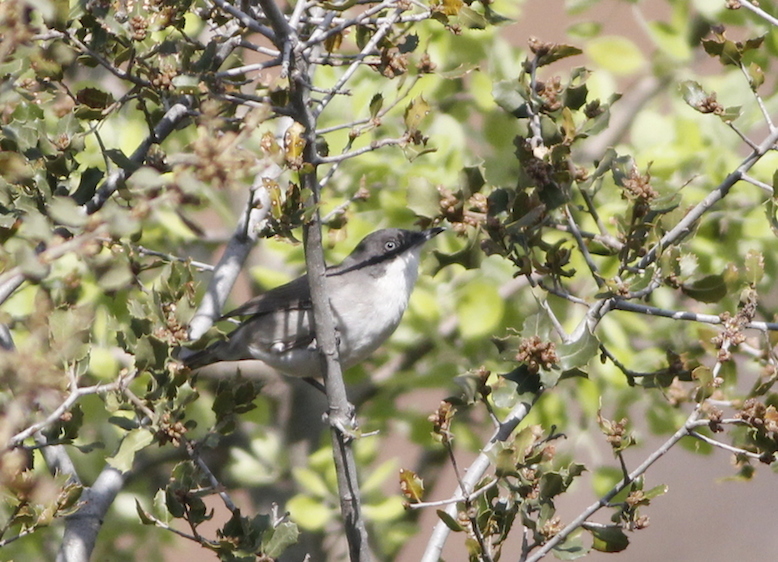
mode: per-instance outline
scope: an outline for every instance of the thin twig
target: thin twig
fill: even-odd
[[[497,485],[500,481],[499,479],[495,478],[489,482],[476,490],[464,498],[454,497],[442,500],[426,502],[420,502],[407,505],[409,509],[417,509],[431,507],[437,507],[459,502],[464,501],[471,501],[476,499],[482,495],[487,491]]]
[[[393,12],[378,29],[360,52],[356,59],[343,74],[333,88],[333,92],[339,91],[349,81],[360,65],[362,59],[376,47],[403,12],[403,8],[397,8]],[[328,95],[318,104],[313,112],[314,117],[318,117],[324,109],[334,97],[334,93]],[[392,0],[391,4],[395,3]]]
[[[178,102],[171,107],[160,120],[149,135],[143,140],[129,158],[132,163],[139,166],[143,164],[151,145],[160,143],[171,134],[189,113],[191,101],[187,97],[184,102]],[[85,205],[87,213],[92,214],[101,208],[111,196],[126,180],[135,170],[118,168],[114,170],[97,190],[94,196]]]
[[[192,442],[184,438],[184,443],[188,456],[196,463],[199,468],[208,479],[212,487],[218,494],[227,508],[231,513],[235,514],[238,510],[235,504],[229,496],[224,490],[222,485],[201,457],[197,448]]]
[[[724,181],[720,184],[689,212],[668,232],[656,243],[640,261],[637,265],[638,269],[644,269],[656,260],[660,251],[669,247],[689,233],[697,222],[712,206],[725,197],[736,183],[741,180],[746,172],[769,151],[773,149],[778,139],[778,129],[771,132],[760,145],[747,156],[737,169],[730,173]]]
[[[761,17],[774,26],[778,26],[778,18],[771,15],[766,12],[759,7],[753,4],[748,0],[738,0],[738,3],[743,7],[751,11]]]
[[[655,451],[640,465],[625,478],[599,499],[588,507],[563,529],[544,544],[531,556],[527,558],[527,562],[536,562],[549,553],[559,544],[563,542],[570,534],[582,526],[591,516],[602,508],[607,507],[612,499],[627,486],[643,474],[658,460],[663,456],[684,437],[690,434],[690,426],[699,418],[701,406],[697,405],[685,422],[666,442]]]
[[[653,316],[657,316],[669,318],[676,320],[685,320],[718,325],[723,323],[722,317],[716,315],[702,314],[685,311],[677,311],[669,310],[624,300],[620,299],[612,299],[611,304],[612,309],[634,312]],[[743,328],[755,329],[765,331],[778,331],[778,323],[774,322],[751,321],[744,324]]]
[[[451,496],[455,502],[449,505],[445,511],[450,516],[456,518],[457,512],[456,501],[461,499],[460,487],[464,487],[465,494],[469,495],[474,490],[477,483],[481,480],[491,464],[490,452],[499,442],[507,440],[519,424],[527,415],[535,402],[539,398],[540,393],[533,398],[532,403],[520,402],[514,407],[498,429],[494,432],[489,441],[475,460],[467,469],[461,483],[457,483],[457,490]],[[431,535],[421,562],[438,562],[445,542],[451,530],[441,519],[436,525]]]
[[[762,189],[767,195],[774,196],[774,189],[772,185],[766,183],[756,179],[752,177],[747,174],[743,174],[742,180],[747,182]]]
[[[763,455],[758,454],[747,450],[729,445],[706,436],[695,431],[690,431],[689,435],[699,440],[737,455],[745,456],[752,459],[761,461],[764,459]]]
[[[404,138],[391,138],[374,141],[367,146],[354,150],[350,152],[334,156],[318,156],[317,159],[320,164],[328,164],[339,163],[366,153],[374,151],[386,146],[404,145],[408,140]]]
[[[0,548],[1,548],[38,530],[38,527],[32,526],[29,528],[21,531],[16,535],[4,540],[0,540]]]
[[[223,0],[210,0],[221,9],[235,18],[246,28],[250,30],[261,34],[271,40],[274,40],[274,35],[272,29],[260,24],[253,18],[249,15]]]
[[[111,383],[100,384],[86,387],[82,387],[72,390],[62,403],[50,413],[47,417],[40,421],[15,434],[9,441],[6,447],[10,449],[18,446],[25,440],[59,420],[63,414],[70,410],[79,398],[89,395],[98,394],[115,391],[119,389],[124,382],[123,380],[118,380]]]
[[[598,287],[603,287],[605,282],[596,265],[593,260],[588,248],[585,243],[578,226],[573,216],[569,205],[565,205],[564,210],[570,230],[578,245],[580,251]]]

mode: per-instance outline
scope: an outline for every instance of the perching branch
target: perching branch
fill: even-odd
[[[311,222],[303,227],[308,281],[310,288],[317,345],[321,356],[321,364],[328,404],[328,413],[343,523],[351,562],[365,562],[371,559],[366,526],[362,510],[356,463],[352,447],[352,439],[345,429],[352,424],[352,407],[348,401],[340,363],[334,320],[327,293],[319,208],[321,187],[317,179],[316,117],[313,111],[310,95],[312,79],[312,69],[306,60],[296,52],[297,36],[272,0],[259,0],[260,5],[268,17],[276,35],[275,44],[278,49],[288,54],[291,108],[294,120],[302,125],[305,144],[302,160],[311,166],[300,173],[301,186],[308,189],[312,195],[311,206],[315,209]]]

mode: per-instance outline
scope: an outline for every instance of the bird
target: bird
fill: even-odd
[[[366,359],[395,331],[407,307],[418,273],[421,251],[425,243],[443,231],[440,226],[418,231],[390,228],[378,230],[366,236],[340,264],[326,269],[327,289],[334,318],[340,361],[344,370]],[[287,375],[309,379],[321,378],[321,364],[317,346],[310,291],[307,276],[303,276],[256,297],[224,315],[222,319],[238,317],[244,319],[226,338],[182,359],[185,365],[194,370],[220,361],[260,360]]]

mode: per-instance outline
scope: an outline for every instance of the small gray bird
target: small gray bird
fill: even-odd
[[[396,329],[408,304],[410,295],[417,277],[422,245],[445,229],[437,227],[421,231],[383,229],[367,235],[340,265],[326,268],[327,286],[335,321],[342,367],[346,369],[362,361],[380,346]],[[312,378],[321,377],[308,278],[303,276],[252,299],[223,317],[246,317],[227,339],[182,359],[186,365],[194,369],[217,362],[258,359],[288,375]]]

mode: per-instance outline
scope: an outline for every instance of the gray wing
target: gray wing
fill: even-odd
[[[234,310],[227,313],[224,317],[249,316],[230,336],[227,344],[228,354],[234,357],[248,358],[253,356],[250,348],[259,349],[266,353],[278,354],[299,347],[307,347],[314,339],[310,293],[307,277],[303,276],[252,299]]]
[[[251,299],[237,308],[223,315],[222,318],[242,316],[257,316],[277,311],[308,310],[312,307],[307,277],[303,276]]]
[[[312,316],[312,307],[309,288],[306,277],[301,277],[291,282],[271,290],[248,301],[239,307],[225,314],[222,318],[237,317],[247,317],[234,331],[229,334],[227,340],[218,342],[184,360],[193,369],[220,361],[231,361],[249,359],[261,359],[272,364],[272,356],[276,356],[292,349],[309,347],[315,339]]]

